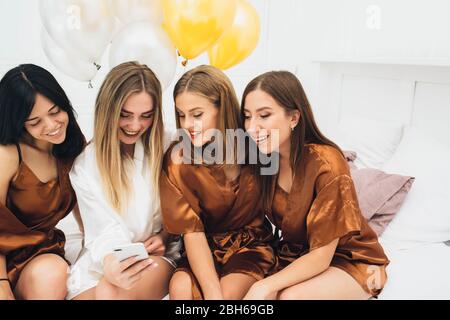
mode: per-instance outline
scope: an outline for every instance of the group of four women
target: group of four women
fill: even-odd
[[[361,214],[347,163],[339,147],[323,135],[316,125],[311,108],[299,80],[287,71],[268,72],[251,81],[246,88],[240,106],[231,82],[222,71],[210,66],[200,66],[184,74],[175,85],[174,96],[177,127],[185,131],[194,152],[183,152],[173,134],[164,129],[161,85],[154,73],[146,66],[134,61],[116,66],[107,76],[99,91],[95,106],[94,135],[92,141],[87,143],[77,123],[69,100],[55,78],[43,68],[33,65],[22,65],[7,72],[0,82],[0,219],[0,299],[161,299],[169,293],[171,299],[364,299],[378,296],[386,281],[385,268],[389,262],[376,236]],[[234,162],[207,163],[180,160],[192,159],[197,151],[205,150],[215,139],[209,132],[216,130],[226,136],[226,131],[244,129],[261,156],[276,154],[279,159],[276,174],[263,174],[263,164]],[[64,257],[65,235],[54,227],[72,211],[83,233],[83,249],[72,266]],[[138,261],[135,257],[119,262],[113,248],[138,242],[144,244],[151,258]],[[223,152],[228,155],[235,147],[225,142]]]

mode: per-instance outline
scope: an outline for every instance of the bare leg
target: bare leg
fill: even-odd
[[[285,289],[280,292],[278,296],[279,300],[366,300],[372,296],[365,291],[357,281],[350,275],[346,272],[338,268],[331,267],[321,274],[309,280]]]
[[[103,278],[99,283],[97,287],[90,289],[75,297],[74,300],[159,300],[165,297],[168,292],[169,281],[173,272],[173,267],[165,260],[159,257],[150,257],[159,265],[156,267],[151,267],[142,273],[142,277],[131,290],[126,290],[113,285]]]
[[[225,276],[220,280],[222,291],[223,296],[225,300],[241,300],[247,293],[250,288],[257,280],[252,276],[240,273],[233,273]]]
[[[171,300],[193,300],[192,287],[192,282],[191,278],[189,274],[183,271],[177,271],[173,276],[170,282],[169,294]]]
[[[31,260],[25,267],[20,276],[15,289],[15,295],[18,299],[29,300],[64,300],[67,293],[68,264],[64,259],[57,255],[53,254],[42,254]]]

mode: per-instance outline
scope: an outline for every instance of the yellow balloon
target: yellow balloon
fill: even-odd
[[[189,60],[195,58],[204,52],[216,42],[231,25],[235,16],[237,4],[237,0],[163,0],[164,21],[163,26],[179,52],[181,56]]]
[[[210,64],[223,70],[229,69],[246,59],[255,49],[259,41],[261,32],[259,15],[254,7],[245,0],[238,0],[236,15],[233,24],[220,39],[220,40],[209,49],[209,54]]]

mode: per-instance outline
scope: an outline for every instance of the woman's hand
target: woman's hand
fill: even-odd
[[[146,247],[147,251],[150,255],[158,256],[162,256],[165,254],[166,248],[165,241],[166,243],[167,237],[168,235],[164,231],[156,235],[152,236],[144,242],[144,246]]]
[[[9,300],[15,300],[15,298],[10,286],[9,282],[5,281],[0,281],[0,301]]]
[[[122,288],[126,290],[130,290],[134,286],[136,282],[140,280],[144,271],[145,271],[150,267],[156,267],[158,264],[151,259],[147,259],[139,261],[134,257],[125,260],[121,262],[118,260],[114,254],[110,254],[105,257],[103,266],[104,274],[105,279],[115,286]]]
[[[275,300],[276,298],[277,292],[272,290],[268,284],[262,280],[260,280],[252,285],[252,286],[249,290],[244,298],[244,300]]]

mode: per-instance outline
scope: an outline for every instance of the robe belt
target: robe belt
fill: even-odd
[[[247,226],[245,227],[234,231],[230,231],[225,233],[209,234],[208,233],[208,237],[212,243],[214,249],[214,253],[216,257],[223,261],[225,264],[231,256],[242,248],[246,246],[250,243],[254,241],[261,242],[267,241],[271,239],[272,235],[265,230],[264,227],[253,227]]]

